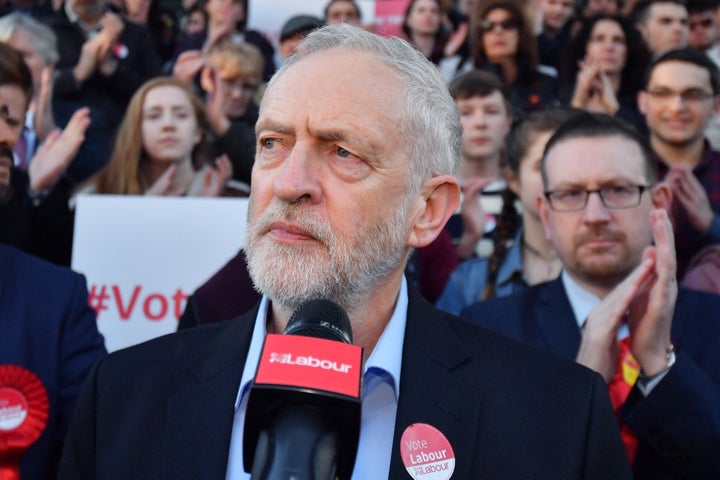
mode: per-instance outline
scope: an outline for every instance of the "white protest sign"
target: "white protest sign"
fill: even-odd
[[[210,198],[97,195],[80,195],[77,201],[72,263],[72,268],[87,276],[90,305],[98,312],[98,328],[105,337],[107,350],[113,351],[177,330],[177,320],[183,311],[187,297],[232,258],[242,248],[246,222],[247,198]]]

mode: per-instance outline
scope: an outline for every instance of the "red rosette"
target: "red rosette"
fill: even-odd
[[[13,365],[0,365],[0,480],[19,480],[19,465],[24,452],[40,437],[46,426],[49,413],[49,403],[47,393],[42,383],[36,375],[24,368]]]

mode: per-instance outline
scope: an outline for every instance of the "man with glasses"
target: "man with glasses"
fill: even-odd
[[[547,144],[541,166],[546,196],[537,199],[543,224],[565,267],[560,278],[505,298],[478,303],[463,310],[462,315],[482,325],[576,361],[597,371],[607,380],[611,398],[617,410],[626,449],[633,466],[636,479],[720,478],[720,426],[720,324],[713,319],[720,311],[720,296],[677,288],[672,227],[666,209],[670,205],[671,191],[666,183],[657,183],[656,165],[644,141],[635,130],[614,117],[585,113],[560,127]]]
[[[645,116],[650,135],[650,144],[659,166],[659,178],[665,181],[672,190],[674,201],[671,209],[677,246],[679,279],[683,276],[692,258],[704,247],[720,241],[720,153],[713,151],[704,133],[713,115],[720,111],[720,74],[715,64],[701,53],[688,48],[669,52],[658,58],[649,68],[645,88],[638,96],[639,109]]]

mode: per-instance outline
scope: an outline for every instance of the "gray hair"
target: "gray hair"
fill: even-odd
[[[424,182],[435,176],[455,173],[458,167],[461,148],[462,128],[456,106],[438,69],[416,49],[402,39],[382,37],[348,24],[329,25],[312,32],[302,41],[297,50],[278,71],[269,84],[268,89],[287,69],[307,56],[328,50],[351,50],[372,55],[378,60],[392,67],[399,73],[405,89],[403,113],[399,133],[405,139],[407,152],[411,164],[409,194],[417,193]]]
[[[24,30],[28,35],[33,43],[35,49],[42,58],[46,65],[51,65],[56,64],[59,58],[56,35],[49,27],[29,16],[16,11],[4,16],[0,17],[0,41],[7,43],[16,29]]]

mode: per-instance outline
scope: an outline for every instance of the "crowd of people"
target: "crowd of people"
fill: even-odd
[[[213,431],[222,437],[210,470],[242,479],[242,461],[226,459],[228,452],[240,452],[246,395],[264,333],[281,333],[293,309],[311,297],[330,298],[348,311],[358,344],[365,348],[368,415],[363,416],[355,478],[401,478],[398,437],[407,426],[424,419],[444,431],[455,449],[459,478],[507,476],[514,478],[720,478],[720,262],[720,95],[720,0],[409,0],[397,36],[382,37],[354,0],[328,0],[322,15],[288,15],[274,45],[264,33],[247,27],[248,0],[185,0],[175,10],[157,1],[77,0],[5,1],[0,8],[0,254],[4,266],[0,286],[0,332],[0,364],[20,365],[39,376],[49,395],[49,427],[21,460],[22,479],[99,477],[150,478],[165,472],[197,471],[187,446],[170,454],[164,449],[197,423],[164,424],[168,400],[187,380],[184,368],[201,368],[208,382],[191,386],[201,395],[217,381],[223,395],[199,402],[190,394],[173,408],[219,410]],[[70,271],[76,198],[88,194],[250,197],[248,231],[243,250],[188,299],[179,329],[195,330],[108,357],[87,300],[83,277]],[[419,368],[429,358],[428,377],[452,391],[445,413],[469,423],[461,427],[438,413],[433,394],[421,399]],[[23,325],[43,316],[22,284],[55,292],[38,327]],[[524,439],[522,462],[505,452],[519,436]],[[209,371],[232,361],[235,371],[211,381]],[[510,337],[548,353],[529,352],[501,337]],[[150,446],[139,453],[132,443],[143,436]],[[243,343],[232,354],[228,335]],[[492,394],[480,383],[494,382]],[[143,435],[148,423],[158,431]]]

